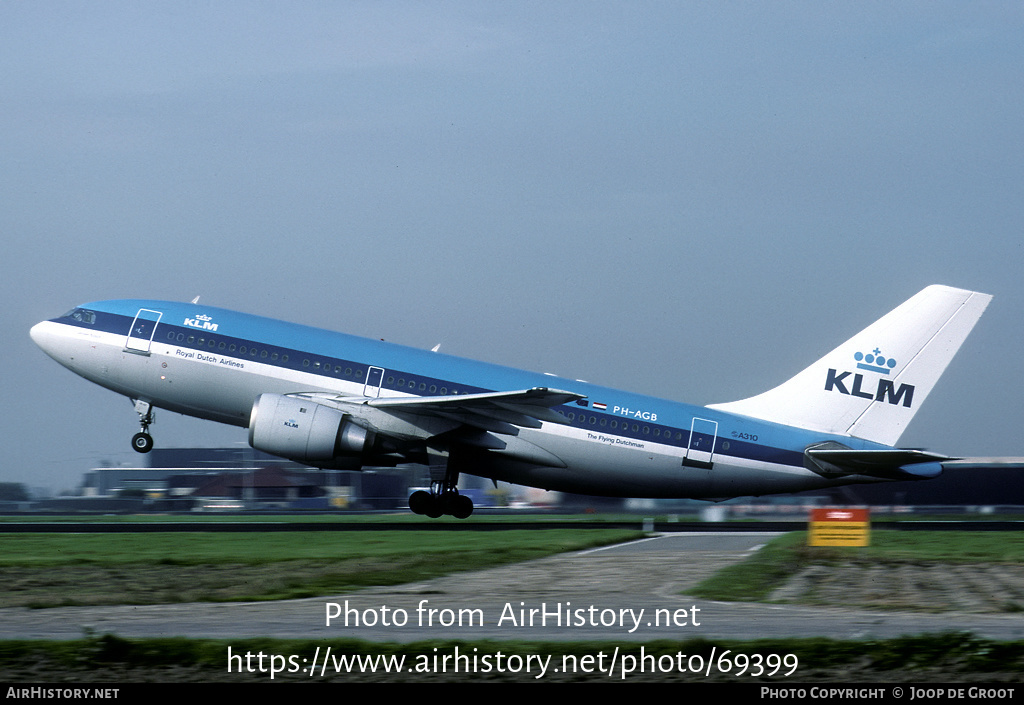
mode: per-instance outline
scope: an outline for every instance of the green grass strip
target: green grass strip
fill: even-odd
[[[291,599],[339,594],[368,586],[394,585],[540,558],[563,552],[586,549],[641,537],[642,533],[617,530],[546,530],[487,532],[308,532],[294,533],[260,532],[237,534],[191,532],[168,534],[68,534],[0,535],[0,579],[6,588],[0,592],[0,607],[52,607],[77,605],[152,604],[204,601],[237,601]]]
[[[778,537],[741,563],[725,568],[686,593],[706,599],[729,601],[757,601],[766,599],[771,592],[785,583],[792,575],[813,564],[834,564],[851,561],[862,561],[866,563],[995,563],[1018,564],[1024,561],[1024,535],[1014,532],[986,532],[878,531],[872,533],[870,547],[808,547],[806,532],[800,531]]]

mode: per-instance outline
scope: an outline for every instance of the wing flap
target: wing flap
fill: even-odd
[[[569,421],[551,408],[581,399],[584,395],[548,388],[534,388],[525,390],[439,397],[378,398],[365,400],[362,404],[375,412],[406,418],[424,418],[456,423],[459,427],[447,431],[442,435],[448,440],[532,464],[553,467],[566,467],[565,462],[550,452],[518,437],[520,428],[540,428],[543,422],[564,424]],[[434,440],[439,440],[443,436],[437,435]]]

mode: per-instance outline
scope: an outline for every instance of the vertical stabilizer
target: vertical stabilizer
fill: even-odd
[[[818,431],[853,436],[890,445],[894,445],[991,300],[990,295],[933,284],[780,386],[757,396],[735,402],[713,405],[709,408]]]

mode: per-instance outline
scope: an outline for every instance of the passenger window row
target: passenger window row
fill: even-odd
[[[288,362],[289,358],[288,354],[281,354],[277,352],[269,352],[265,349],[261,350],[255,346],[239,345],[235,343],[227,343],[226,341],[192,335],[187,336],[183,333],[175,333],[173,331],[168,334],[168,341],[177,342],[197,347],[242,356],[247,355],[252,358],[270,359],[272,361]]]
[[[213,338],[208,338],[172,331],[167,336],[168,340],[199,348],[205,348],[229,354],[234,354],[284,363],[289,362],[289,355],[285,353],[272,352],[252,346],[241,345]],[[415,380],[402,377],[397,379],[392,375],[387,378],[386,388],[396,389],[413,393],[437,395],[460,394],[459,390]],[[302,368],[311,368],[314,372],[341,376],[359,382],[365,381],[365,372],[363,368],[346,367],[319,360],[311,360],[307,358],[302,361]]]
[[[581,426],[594,426],[638,434],[646,435],[666,441],[682,441],[683,435],[681,431],[656,426],[642,425],[601,415],[580,413],[580,414],[570,411],[566,415],[571,424]]]

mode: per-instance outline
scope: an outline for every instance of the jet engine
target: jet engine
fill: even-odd
[[[332,467],[350,464],[353,457],[369,453],[374,445],[375,433],[353,422],[351,416],[333,408],[305,399],[267,393],[259,396],[252,408],[249,427],[249,443],[253,448],[275,455],[321,467]]]

